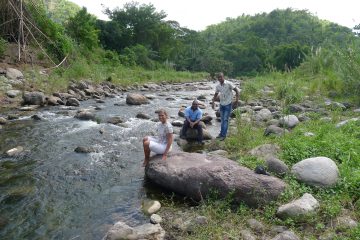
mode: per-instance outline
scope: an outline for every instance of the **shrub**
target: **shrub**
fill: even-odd
[[[1,59],[4,55],[7,45],[7,41],[1,38],[0,39],[0,57]]]

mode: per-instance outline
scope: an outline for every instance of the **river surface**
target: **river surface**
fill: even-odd
[[[179,108],[183,105],[189,106],[191,102],[190,98],[205,95],[207,108],[203,111],[214,117],[214,112],[208,103],[214,91],[214,83],[209,82],[185,86],[181,89],[168,87],[168,91],[146,91],[140,93],[154,95],[155,99],[151,100],[149,105],[130,106],[125,103],[126,93],[120,94],[115,98],[107,98],[104,103],[98,103],[93,99],[81,102],[80,108],[92,108],[98,105],[103,109],[96,111],[97,118],[102,120],[100,124],[94,121],[82,121],[73,117],[78,108],[71,110],[61,107],[51,107],[39,109],[36,114],[42,117],[42,121],[35,121],[29,117],[36,113],[8,122],[0,131],[0,239],[101,239],[111,225],[120,220],[132,226],[149,222],[149,217],[141,212],[141,202],[151,197],[152,190],[144,180],[144,169],[141,165],[143,160],[142,137],[155,132],[155,121],[134,118],[138,112],[145,113],[156,119],[155,110],[163,107],[167,109],[172,120],[177,119],[184,120],[178,116]],[[26,152],[16,157],[7,157],[4,152],[17,146],[23,146]],[[113,116],[119,116],[125,120],[126,128],[106,123],[106,119]],[[73,152],[77,146],[93,147],[97,152],[87,154]],[[214,137],[220,125],[213,119],[213,124],[208,128]],[[165,100],[172,96],[174,100]],[[174,142],[174,149],[178,148]]]

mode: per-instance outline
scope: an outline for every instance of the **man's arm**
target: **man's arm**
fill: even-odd
[[[201,120],[202,118],[202,112],[199,108],[197,118],[194,122],[194,125],[198,124]]]
[[[235,96],[235,106],[237,107],[239,104],[239,100],[240,92],[238,88],[236,87],[234,87],[233,90],[234,90],[236,95]]]
[[[217,92],[215,92],[214,97],[212,99],[212,107],[214,110],[215,103],[215,99],[217,99],[219,93]]]

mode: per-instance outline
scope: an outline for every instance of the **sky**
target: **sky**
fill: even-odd
[[[180,26],[199,31],[204,30],[207,26],[225,21],[227,17],[234,18],[243,14],[249,15],[253,15],[264,12],[268,13],[275,9],[282,9],[291,8],[295,10],[307,10],[321,19],[330,21],[351,28],[360,23],[360,0],[335,0],[329,1],[321,0],[135,0],[141,4],[153,4],[157,11],[163,10],[167,15],[166,20],[174,20],[178,22]],[[68,0],[75,3],[81,7],[86,7],[88,12],[95,15],[100,19],[107,20],[107,16],[102,13],[104,6],[111,10],[117,7],[122,8],[124,3],[132,1],[130,0]]]

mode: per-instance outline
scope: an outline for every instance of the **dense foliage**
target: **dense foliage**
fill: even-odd
[[[2,38],[0,38],[0,58],[2,58],[6,49],[6,47],[7,41]]]
[[[80,7],[74,3],[71,2],[66,0],[43,0],[46,11],[49,18],[58,23],[65,23],[69,18],[70,17],[74,17],[79,10],[80,12]]]
[[[219,24],[209,26],[206,30],[198,32],[182,27],[176,21],[166,20],[166,12],[156,10],[152,4],[126,3],[122,8],[104,10],[110,21],[97,20],[84,9],[73,8],[74,4],[61,0],[46,0],[44,5],[39,4],[35,6],[32,1],[27,1],[26,10],[44,35],[35,30],[30,32],[36,33],[34,37],[47,49],[49,55],[55,57],[57,63],[70,54],[69,63],[81,58],[98,63],[135,67],[139,66],[149,70],[162,69],[170,69],[195,72],[207,72],[212,75],[221,70],[231,77],[252,76],[274,71],[287,72],[292,71],[300,66],[304,73],[320,75],[320,78],[325,78],[321,87],[327,91],[334,91],[358,99],[359,94],[358,71],[359,57],[358,51],[360,43],[359,38],[348,28],[326,21],[320,20],[306,10],[278,9],[268,13],[257,14],[253,16],[243,15],[236,18],[230,18]],[[0,34],[6,39],[12,35],[11,41],[17,41],[18,24],[14,21],[9,31],[7,23]],[[3,21],[15,17],[11,12],[9,6],[1,6],[6,14],[1,16]],[[294,102],[297,98],[287,100]],[[280,95],[285,91],[279,91]]]
[[[70,37],[76,41],[78,45],[81,45],[90,50],[98,47],[98,31],[95,26],[96,22],[96,18],[88,13],[87,12],[86,8],[82,8],[74,17],[69,18],[66,25],[66,32]]]

